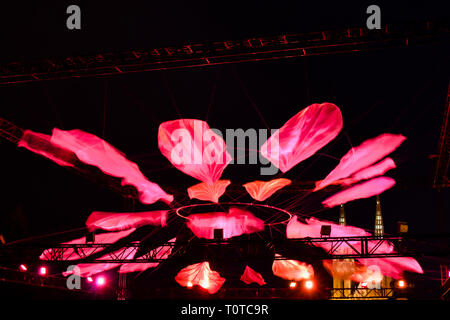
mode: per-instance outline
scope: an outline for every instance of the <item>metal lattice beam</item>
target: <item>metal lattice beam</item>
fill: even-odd
[[[446,101],[443,117],[443,121],[441,131],[439,142],[439,152],[436,164],[434,178],[433,182],[434,188],[440,189],[441,188],[450,186],[450,184],[448,176],[448,172],[450,160],[450,130],[449,128],[450,124],[449,120],[450,110],[450,84],[449,84]]]
[[[168,47],[145,50],[133,50],[117,53],[105,53],[93,55],[50,59],[34,62],[15,62],[0,66],[0,84],[10,84],[48,80],[111,75],[149,71],[209,66],[223,64],[291,58],[318,55],[355,52],[376,49],[407,46],[427,43],[447,43],[450,38],[450,29],[448,23],[434,24],[429,22],[425,23],[396,26],[387,26],[380,30],[369,30],[365,27],[303,34],[288,34],[271,37],[258,37],[235,41],[221,41],[199,44],[177,45]]]

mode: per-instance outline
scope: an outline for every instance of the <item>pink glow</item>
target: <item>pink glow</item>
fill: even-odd
[[[158,267],[159,263],[155,262],[146,263],[136,262],[138,263],[130,263],[122,264],[119,270],[119,273],[142,272],[150,268]],[[170,255],[172,251],[172,246],[168,245],[166,246],[161,246],[154,249],[150,251],[149,256],[155,257],[157,259],[167,259]],[[174,238],[168,241],[171,242],[175,242],[177,238]],[[141,260],[146,257],[140,257],[135,260]]]
[[[18,267],[23,271],[27,271],[28,270],[26,266],[23,264],[22,264]]]
[[[93,278],[89,276],[88,278],[87,276],[87,281],[89,282],[93,282]]]
[[[328,272],[335,278],[344,280],[348,280],[353,279],[354,274],[359,274],[363,272],[366,268],[362,266],[355,261],[351,259],[346,259],[340,260],[334,259],[332,260],[323,260],[323,265]],[[359,282],[360,279],[356,280],[353,281]]]
[[[308,279],[314,276],[314,271],[312,266],[300,261],[294,260],[279,260],[275,259],[272,266],[272,270],[274,275],[284,279],[289,280],[299,281],[304,279]],[[276,257],[282,257],[278,254],[275,254]]]
[[[338,205],[342,204],[358,199],[364,198],[368,198],[379,194],[389,189],[395,185],[395,180],[391,178],[387,177],[378,177],[356,185],[339,192],[321,202],[326,207],[331,208]]]
[[[223,212],[218,212],[199,214],[193,214],[188,217],[187,225],[198,238],[214,239],[214,229],[223,229],[223,237],[226,239],[244,234],[248,234],[264,230],[264,221],[254,216],[251,212],[236,208],[230,208],[228,214]]]
[[[96,285],[100,287],[104,286],[106,284],[106,280],[104,276],[100,276],[96,278]]]
[[[95,236],[95,243],[102,244],[107,244],[114,243],[122,238],[127,236],[136,230],[135,228],[123,231],[99,234]],[[62,255],[62,260],[73,260],[82,259],[86,256],[91,254],[95,251],[99,251],[101,249],[89,248],[81,248],[76,251],[74,249],[68,248]],[[63,244],[86,244],[86,238],[82,237],[68,242],[64,242]],[[43,252],[40,256],[40,260],[48,260],[48,258],[52,252],[52,248]]]
[[[252,198],[258,201],[263,201],[267,199],[279,190],[292,183],[292,181],[288,179],[282,178],[274,179],[266,182],[264,181],[254,181],[243,185]]]
[[[132,185],[136,187],[139,193],[139,198],[142,203],[147,204],[151,204],[159,200],[162,200],[169,203],[173,201],[173,196],[166,193],[156,184],[147,180],[135,163],[128,160],[123,153],[119,151],[105,141],[96,136],[78,129],[65,131],[54,128],[52,133],[51,142],[75,153],[78,158],[85,163],[99,168],[102,172],[115,177],[122,178],[122,185]]]
[[[86,221],[86,225],[90,232],[100,229],[110,231],[117,231],[126,230],[132,228],[137,228],[145,225],[166,226],[168,210],[162,210],[160,211],[154,211],[131,213],[98,212],[96,211],[92,213]]]
[[[161,152],[177,169],[201,181],[212,185],[220,178],[225,168],[232,159],[226,149],[226,145],[223,139],[213,131],[209,127],[207,123],[203,121],[194,119],[180,119],[162,123],[159,128],[158,137],[158,145]]]
[[[350,185],[362,180],[366,180],[374,177],[382,175],[388,171],[392,169],[396,168],[395,162],[390,158],[386,158],[374,165],[368,167],[359,171],[353,175],[349,178],[338,180],[331,184],[339,183],[343,185]]]
[[[247,284],[256,283],[260,285],[261,286],[265,285],[266,283],[264,280],[264,279],[261,274],[255,271],[248,266],[247,265],[244,272],[241,276],[240,280]]]
[[[314,282],[311,280],[307,280],[304,285],[307,290],[312,290],[314,287]]]
[[[225,281],[225,278],[222,278],[219,273],[210,269],[209,261],[190,265],[184,268],[176,275],[175,279],[181,286],[186,287],[191,287],[194,285],[199,285],[208,291],[208,293],[213,294],[217,292],[221,287]]]
[[[398,148],[407,137],[397,134],[389,134],[385,133],[374,138],[367,140],[357,147],[350,149],[342,158],[336,168],[331,171],[324,180],[318,182],[316,185],[315,191],[323,188],[338,180],[348,177],[369,166],[378,161]]]
[[[191,199],[195,198],[200,200],[209,201],[217,203],[219,202],[219,198],[223,195],[227,187],[231,182],[230,180],[217,180],[213,185],[207,184],[209,183],[202,182],[191,187],[187,189],[190,200]]]
[[[423,274],[423,270],[419,264],[416,260],[410,257],[394,257],[390,258],[370,258],[358,259],[359,262],[367,266],[377,266],[380,270],[383,275],[396,279],[402,279],[403,271],[407,271],[412,272]]]
[[[47,268],[45,267],[40,267],[39,272],[40,275],[47,275]]]
[[[266,158],[283,172],[286,172],[302,161],[310,157],[336,137],[342,128],[343,124],[341,112],[336,105],[329,103],[324,103],[320,104],[313,104],[304,109],[289,120],[264,143],[260,150],[262,155]]]

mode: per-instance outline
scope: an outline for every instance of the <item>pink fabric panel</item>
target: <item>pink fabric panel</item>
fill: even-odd
[[[187,189],[190,200],[191,199],[195,198],[200,200],[209,201],[217,203],[219,202],[219,198],[224,194],[227,187],[231,182],[230,180],[217,180],[213,185],[207,184],[209,183],[202,182],[191,187]]]
[[[154,211],[131,213],[98,212],[96,211],[91,214],[87,220],[86,225],[91,232],[100,229],[111,231],[118,231],[133,228],[137,228],[144,225],[165,226],[167,218],[168,212],[167,210],[162,210],[160,211]]]
[[[216,293],[221,287],[225,281],[225,278],[222,278],[219,273],[210,269],[209,261],[190,265],[184,268],[176,275],[175,279],[181,286],[186,287],[191,287],[195,285],[198,285],[207,290],[211,294]]]
[[[252,198],[258,201],[263,201],[271,197],[274,193],[288,185],[293,181],[283,178],[278,179],[274,179],[266,182],[264,181],[254,181],[243,185]]]
[[[247,265],[244,272],[241,276],[240,280],[247,284],[256,283],[260,285],[261,286],[265,285],[266,283],[264,280],[264,279],[261,274],[255,271],[248,266]]]
[[[274,275],[287,280],[291,280],[298,281],[312,278],[314,275],[314,271],[312,266],[300,261],[294,260],[274,260],[272,267],[272,270]],[[282,255],[276,254],[276,257],[280,257]]]

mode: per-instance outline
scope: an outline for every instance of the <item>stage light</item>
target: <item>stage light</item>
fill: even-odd
[[[397,283],[398,288],[401,288],[402,289],[406,287],[406,281],[404,280],[399,280]]]
[[[27,267],[23,264],[22,263],[19,267],[21,271],[27,271]]]
[[[450,278],[450,271],[448,271],[448,278]]]
[[[314,282],[311,280],[307,280],[304,285],[306,286],[304,287],[308,290],[309,290],[313,289],[314,285]]]
[[[290,282],[289,285],[290,288],[292,289],[296,288],[297,284],[296,282]]]
[[[87,281],[89,282],[93,282],[93,278],[89,276],[88,278],[87,276]]]
[[[187,282],[187,286],[188,288],[192,288],[193,286],[192,282],[188,281],[190,282]]]
[[[43,266],[41,268],[40,266],[39,273],[40,275],[45,276],[47,273],[47,268]]]
[[[361,282],[361,287],[363,288],[367,288],[368,284],[367,286],[367,283],[363,282],[362,284]]]
[[[105,285],[106,284],[106,280],[105,277],[101,276],[100,276],[96,278],[96,285],[99,287],[101,287]]]

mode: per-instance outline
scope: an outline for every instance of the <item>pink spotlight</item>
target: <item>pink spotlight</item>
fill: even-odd
[[[308,291],[309,290],[313,289],[314,286],[314,282],[311,280],[307,280],[305,283],[305,287]]]
[[[106,284],[106,280],[105,277],[101,276],[100,276],[96,278],[96,285],[100,287],[105,285]]]
[[[26,265],[22,264],[19,266],[19,267],[21,271],[27,271],[27,269]]]
[[[44,267],[40,267],[39,272],[39,274],[43,276],[46,275],[47,275],[47,268],[43,266]]]
[[[89,282],[93,282],[93,278],[89,276],[88,278],[87,276],[87,281]]]

